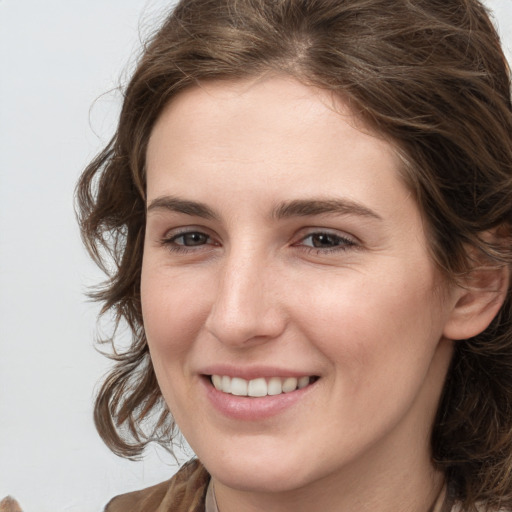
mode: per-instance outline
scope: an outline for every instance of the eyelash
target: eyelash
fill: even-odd
[[[298,247],[305,251],[314,253],[320,255],[346,251],[350,249],[358,248],[358,243],[351,238],[347,237],[327,231],[318,230],[310,233],[300,238],[299,242],[292,244],[294,247]],[[190,230],[176,233],[161,240],[161,245],[165,247],[172,252],[177,253],[187,253],[196,252],[207,245],[219,246],[220,244],[213,242],[211,237],[207,234],[198,230]],[[307,239],[311,239],[314,237],[325,237],[337,244],[329,247],[319,247],[304,245],[304,243]],[[194,235],[198,235],[204,238],[205,242],[194,245],[177,244],[178,239]]]

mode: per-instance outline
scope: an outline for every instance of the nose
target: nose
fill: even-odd
[[[286,324],[286,319],[280,299],[280,282],[275,268],[264,258],[254,253],[248,255],[247,250],[242,250],[243,255],[233,253],[225,259],[217,278],[216,291],[211,309],[205,323],[205,328],[223,344],[242,347],[263,343],[276,338],[283,332]]]

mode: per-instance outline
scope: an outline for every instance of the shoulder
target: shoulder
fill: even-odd
[[[105,507],[104,512],[204,512],[204,500],[210,477],[205,468],[197,459],[193,459],[183,466],[171,479],[156,485],[140,490],[121,495],[114,498]]]

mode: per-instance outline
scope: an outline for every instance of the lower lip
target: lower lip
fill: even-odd
[[[246,421],[257,421],[266,419],[277,415],[292,407],[303,399],[312,389],[316,385],[316,381],[304,388],[287,393],[282,393],[278,395],[270,395],[263,397],[245,397],[237,396],[219,391],[213,386],[209,378],[204,378],[203,381],[208,399],[215,409],[225,416],[234,419]]]

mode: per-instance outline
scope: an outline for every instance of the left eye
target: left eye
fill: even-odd
[[[313,248],[320,249],[329,249],[345,247],[355,245],[353,241],[347,238],[332,233],[320,232],[312,233],[303,238],[302,245]]]
[[[183,233],[175,236],[170,239],[169,242],[179,246],[190,247],[199,246],[204,245],[210,242],[210,238],[207,234],[199,232],[189,232],[187,233]]]

